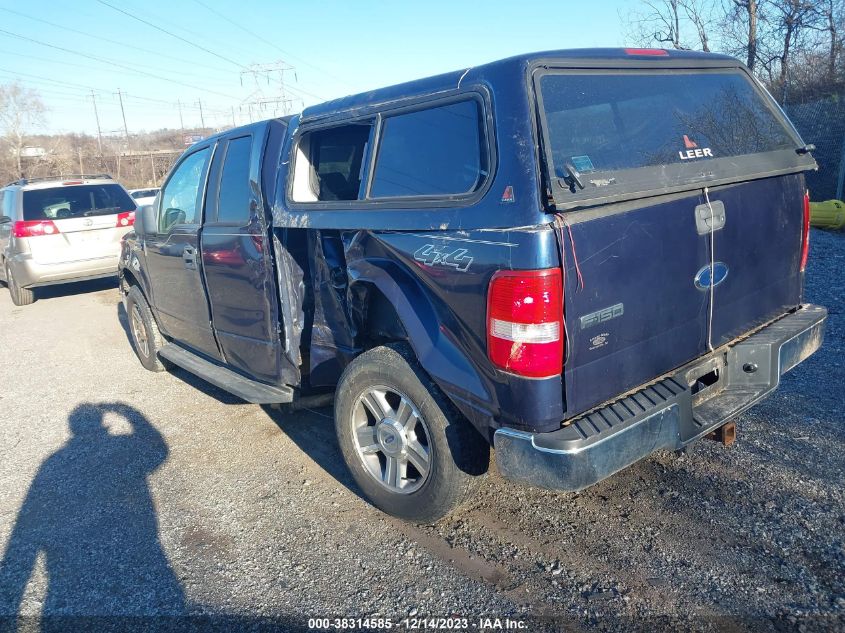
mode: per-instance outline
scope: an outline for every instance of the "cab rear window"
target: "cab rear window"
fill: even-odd
[[[56,220],[96,215],[116,214],[136,210],[136,204],[125,190],[119,184],[105,184],[99,185],[91,184],[29,190],[23,193],[23,211],[25,220],[41,220],[45,219]]]
[[[546,74],[539,79],[548,142],[555,173],[559,178],[566,178],[570,167],[584,174],[717,160],[721,158],[764,153],[796,147],[796,141],[746,76],[739,71],[720,70],[691,72],[681,71],[611,73],[579,72]]]

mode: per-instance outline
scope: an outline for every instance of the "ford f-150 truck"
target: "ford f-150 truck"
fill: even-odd
[[[678,450],[722,428],[777,387],[780,377],[814,352],[822,342],[827,310],[803,302],[803,279],[808,250],[808,199],[803,172],[816,167],[810,151],[774,101],[739,61],[720,55],[648,49],[593,49],[525,55],[316,105],[295,116],[235,128],[192,145],[172,169],[153,207],[145,207],[123,246],[119,273],[133,347],[145,367],[156,372],[176,364],[252,403],[293,403],[333,392],[337,436],[343,457],[363,494],[385,512],[422,523],[437,520],[465,499],[487,467],[492,444],[498,468],[506,478],[554,489],[578,491],[661,449]]]

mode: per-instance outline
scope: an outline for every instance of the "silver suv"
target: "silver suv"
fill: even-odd
[[[32,303],[35,299],[33,288],[53,284],[85,280],[116,275],[121,239],[131,228],[135,220],[136,203],[122,186],[106,175],[87,175],[19,180],[0,189],[0,277],[8,286],[13,303],[18,306]]]

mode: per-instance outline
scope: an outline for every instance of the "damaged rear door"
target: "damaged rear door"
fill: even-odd
[[[740,67],[673,68],[668,66],[651,69],[545,69],[535,75],[550,191],[554,199],[565,271],[565,305],[568,346],[565,376],[567,411],[572,415],[653,379],[692,360],[798,305],[801,299],[801,251],[804,189],[802,171],[814,165],[802,142],[774,104]]]
[[[272,238],[270,231],[263,178],[263,161],[268,161],[274,168],[278,158],[278,137],[283,131],[271,129],[269,142],[267,128],[284,127],[278,120],[244,129],[221,140],[212,165],[201,244],[202,261],[214,330],[224,361],[230,366],[263,382],[297,384],[285,373],[279,331],[283,324],[280,312]],[[267,150],[275,156],[263,157],[265,145],[274,145],[275,149]]]

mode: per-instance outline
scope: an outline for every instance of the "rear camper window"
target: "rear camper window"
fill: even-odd
[[[687,176],[718,175],[717,164],[724,158],[755,157],[774,152],[784,152],[781,164],[769,160],[766,164],[735,164],[735,168],[762,171],[794,164],[797,157],[794,151],[799,142],[744,73],[738,70],[699,71],[551,72],[539,76],[538,85],[542,102],[547,159],[553,164],[554,176],[565,181],[573,169],[580,174],[584,190],[581,196],[601,194],[637,180],[636,186],[677,184]],[[651,174],[633,178],[624,171],[650,168]]]
[[[124,189],[116,184],[95,185],[78,185],[30,190],[23,193],[24,220],[63,219],[97,215],[117,214],[136,210],[136,204]]]

